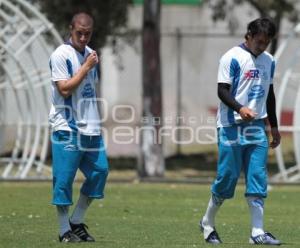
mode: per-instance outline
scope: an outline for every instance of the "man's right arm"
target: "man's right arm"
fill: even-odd
[[[230,91],[230,84],[226,83],[218,83],[218,96],[222,102],[230,108],[239,113],[242,119],[246,121],[250,121],[254,119],[256,114],[256,113],[247,107],[246,107],[242,105],[231,96]]]
[[[71,78],[67,80],[63,80],[59,81],[56,82],[57,88],[60,94],[65,98],[69,97],[73,92],[80,84],[88,73],[94,66],[94,65],[98,63],[98,58],[96,52],[92,52],[87,58],[86,60],[76,74]]]

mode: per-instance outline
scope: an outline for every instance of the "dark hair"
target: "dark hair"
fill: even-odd
[[[252,21],[248,24],[247,29],[247,33],[245,34],[245,38],[247,41],[248,37],[249,36],[254,36],[261,33],[265,34],[270,38],[274,38],[277,32],[277,28],[274,22],[271,18],[267,17],[262,17],[264,18],[259,18]]]

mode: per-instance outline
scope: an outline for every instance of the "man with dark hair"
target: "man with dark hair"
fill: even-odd
[[[245,195],[251,215],[252,228],[249,243],[254,244],[277,245],[282,244],[270,233],[264,231],[263,224],[264,200],[267,196],[267,174],[266,167],[268,152],[268,147],[275,148],[280,144],[280,135],[277,122],[275,97],[273,87],[273,81],[275,65],[273,57],[265,51],[277,31],[275,25],[270,18],[258,18],[248,24],[245,42],[238,46],[234,47],[224,54],[220,60],[218,74],[218,95],[220,102],[217,115],[218,145],[219,154],[217,176],[211,187],[211,197],[205,214],[199,223],[200,228],[207,243],[220,244],[221,240],[215,228],[215,217],[218,210],[224,201],[233,197],[235,189],[241,170],[244,169],[246,186]],[[269,146],[265,128],[267,119],[269,123],[272,139]]]
[[[98,68],[99,66],[97,53],[87,46],[91,38],[93,30],[93,20],[91,16],[85,13],[79,13],[74,16],[70,25],[70,39],[55,50],[50,57],[50,63],[52,86],[52,104],[49,116],[49,120],[52,128],[53,185],[53,199],[52,203],[57,206],[57,210],[60,227],[59,242],[92,242],[96,240],[87,232],[87,227],[84,223],[84,216],[93,199],[97,198],[99,199],[104,197],[103,193],[108,173],[108,166],[107,159],[101,134],[100,119],[97,102],[96,93],[96,83],[98,80]],[[81,188],[79,198],[71,217],[69,217],[69,206],[73,204],[72,199],[72,187],[76,173],[79,168],[86,178]]]

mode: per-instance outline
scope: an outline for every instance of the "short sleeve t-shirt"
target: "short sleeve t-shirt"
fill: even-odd
[[[270,85],[273,83],[273,79],[275,67],[273,56],[266,52],[263,53],[256,57],[242,45],[232,48],[222,56],[219,63],[218,78],[218,83],[225,83],[230,84],[230,92],[237,102],[251,109],[257,113],[255,119],[262,119],[267,117],[266,102]],[[231,126],[242,121],[242,119],[239,114],[220,101],[217,114],[217,127]]]
[[[58,91],[56,83],[63,80],[67,80],[74,76],[80,68],[83,63],[85,62],[86,58],[93,50],[87,46],[83,54],[75,50],[71,45],[66,43],[58,47],[52,54],[49,61],[51,72],[51,80],[52,102],[49,117],[49,121],[53,131],[61,130],[72,131],[77,131],[84,135],[100,135],[100,118],[97,104],[96,91],[95,85],[98,80],[98,71],[97,66],[91,69],[76,90],[67,98],[63,98]]]

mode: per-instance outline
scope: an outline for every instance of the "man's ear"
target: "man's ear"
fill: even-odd
[[[73,25],[71,23],[69,26],[70,32],[73,28]]]
[[[247,39],[249,39],[252,35],[251,31],[249,29],[246,34]]]

